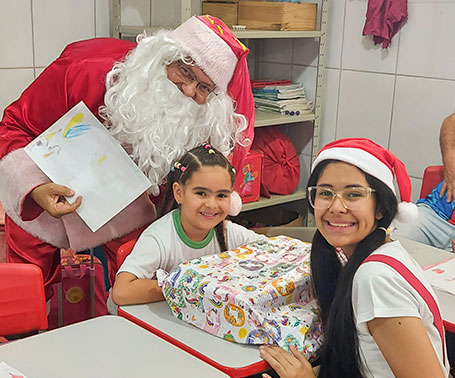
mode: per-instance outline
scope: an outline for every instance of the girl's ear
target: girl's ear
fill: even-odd
[[[383,209],[378,209],[377,211],[376,209],[375,219],[377,220],[381,220],[384,216],[382,210]]]
[[[173,194],[174,198],[178,205],[180,205],[182,202],[183,192],[183,188],[181,184],[177,182],[174,182],[172,185]]]

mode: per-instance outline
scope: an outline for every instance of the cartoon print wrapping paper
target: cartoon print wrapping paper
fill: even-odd
[[[201,257],[182,264],[166,276],[161,284],[164,295],[173,313],[176,317],[212,334],[230,341],[246,344],[276,344],[287,350],[293,344],[311,360],[315,357],[318,349],[322,342],[322,328],[313,291],[310,267],[310,254],[311,244],[284,236],[279,236],[263,241],[258,241],[220,254]]]

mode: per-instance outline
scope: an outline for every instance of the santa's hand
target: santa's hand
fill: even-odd
[[[32,190],[30,194],[31,198],[44,210],[48,212],[52,217],[59,218],[62,216],[73,212],[81,205],[82,199],[80,195],[72,205],[63,197],[65,196],[70,197],[74,195],[74,191],[69,188],[68,187],[52,183],[48,183],[39,186]]]
[[[267,345],[267,346],[260,346],[260,356],[269,363],[269,364],[281,378],[316,378],[311,365],[302,353],[298,351],[295,346],[291,345],[290,348],[291,353],[287,352],[279,347]],[[263,374],[263,378],[269,378],[269,374]]]

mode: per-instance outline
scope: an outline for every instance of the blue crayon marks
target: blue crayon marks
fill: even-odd
[[[79,125],[74,126],[70,129],[68,131],[64,136],[66,138],[72,138],[77,137],[84,134],[86,131],[90,129],[90,125],[83,124],[79,124]]]
[[[84,124],[81,123],[83,119],[84,115],[82,113],[78,113],[73,117],[65,128],[63,135],[64,138],[72,138],[80,136],[90,129],[90,125]]]

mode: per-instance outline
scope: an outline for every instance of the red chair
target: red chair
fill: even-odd
[[[16,263],[0,263],[0,335],[20,335],[29,333],[34,331],[47,330],[48,324],[42,272],[38,266],[32,264]]]
[[[438,165],[436,166],[429,166],[425,169],[423,177],[421,189],[420,194],[420,198],[425,198],[433,190],[436,185],[440,183],[443,179],[443,165]]]
[[[118,248],[116,258],[117,263],[117,267],[120,268],[125,259],[131,252],[134,246],[137,241],[137,238],[129,241],[123,244]]]

